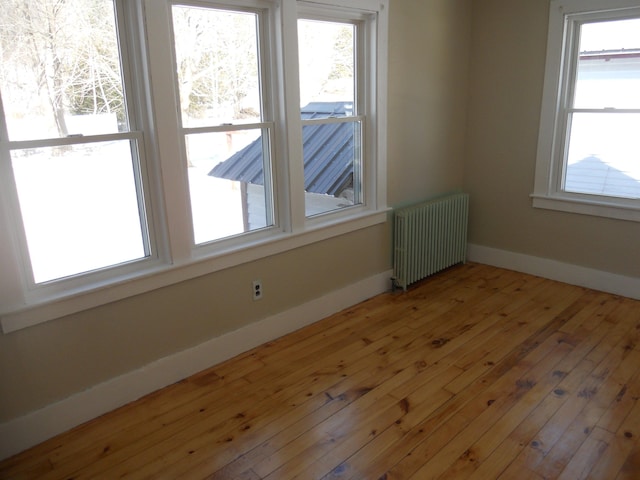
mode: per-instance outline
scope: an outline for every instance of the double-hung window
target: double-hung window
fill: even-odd
[[[551,2],[547,63],[537,160],[534,206],[640,221],[640,86],[640,8],[636,2],[624,0],[596,1],[559,0]]]
[[[364,96],[364,85],[358,83],[357,70],[363,71],[357,63],[364,60],[359,51],[363,46],[361,22],[351,16],[341,17],[337,11],[328,20],[326,11],[315,12],[308,7],[302,11],[298,21],[300,90],[305,192],[305,212],[308,217],[363,203],[363,180],[362,163],[364,110],[365,104],[360,101]]]
[[[269,75],[268,49],[263,39],[267,38],[265,15],[261,10],[234,10],[185,4],[173,4],[171,8],[176,68],[176,82],[179,95],[179,127],[186,154],[191,214],[195,244],[200,244],[274,225],[274,216],[271,173],[273,118],[271,103],[266,80]],[[252,158],[247,170],[241,171],[239,158],[244,153]],[[228,168],[222,175],[212,169],[225,160]]]
[[[385,221],[386,77],[387,0],[91,0],[9,0],[0,3],[0,291],[0,322],[5,332],[191,278]]]
[[[155,249],[150,231],[149,204],[147,197],[142,119],[133,103],[131,71],[132,53],[120,47],[134,41],[127,37],[126,12],[110,0],[51,2],[14,1],[2,2],[0,34],[0,87],[2,111],[0,135],[0,167],[5,215],[13,220],[3,222],[3,265],[9,265],[8,256],[19,257],[18,270],[5,266],[3,288],[12,280],[27,292],[59,291],[87,281],[86,276],[103,277],[105,268],[120,273],[138,268],[135,264],[152,256]],[[6,247],[13,241],[17,247],[12,250]]]

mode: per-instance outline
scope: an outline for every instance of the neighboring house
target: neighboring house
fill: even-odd
[[[599,195],[616,196],[627,198],[640,198],[640,181],[611,166],[596,156],[589,156],[575,163],[568,165],[567,170],[565,186],[566,191],[584,193]]]
[[[350,192],[353,187],[353,167],[354,163],[353,152],[354,146],[353,123],[335,123],[334,124],[308,125],[303,128],[305,191],[309,193],[351,198]],[[208,175],[256,185],[263,185],[262,144],[260,138],[214,167]],[[352,102],[312,102],[301,109],[301,119],[308,119],[334,117],[342,117],[352,114]]]

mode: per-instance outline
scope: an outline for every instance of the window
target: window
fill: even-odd
[[[305,178],[305,209],[307,217],[337,209],[362,204],[362,112],[358,100],[361,91],[356,84],[357,56],[359,27],[357,23],[317,20],[312,17],[298,19],[299,57],[304,172]]]
[[[317,0],[313,2],[261,0],[208,1],[150,0],[41,1],[9,0],[0,4],[0,270],[0,321],[5,332],[249,261],[385,221],[385,117],[387,0]]]
[[[146,205],[141,176],[141,134],[132,108],[127,103],[127,82],[122,73],[123,58],[119,49],[121,25],[117,24],[113,3],[109,0],[92,2],[3,2],[2,53],[0,84],[4,114],[4,173],[11,169],[23,227],[21,233],[29,283],[40,284],[91,271],[135,261],[150,256],[151,248],[146,220]]]
[[[190,197],[195,243],[199,244],[273,225],[274,221],[271,174],[271,133],[273,129],[272,115],[265,106],[270,104],[261,80],[266,67],[259,64],[265,57],[260,33],[263,23],[260,12],[224,10],[194,6],[174,4],[172,10],[174,41],[177,69],[176,78],[179,94],[181,128],[186,148]],[[251,143],[256,160],[252,163],[251,177],[240,175],[235,179],[216,177],[212,169],[227,158],[232,164],[240,151]]]
[[[545,86],[538,151],[534,197],[534,206],[640,221],[640,141],[637,133],[640,129],[640,9],[635,1],[591,2],[589,11],[583,2],[567,0],[551,3],[550,24]],[[593,8],[594,3],[600,3],[600,9]]]

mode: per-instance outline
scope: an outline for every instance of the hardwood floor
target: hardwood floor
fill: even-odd
[[[220,480],[351,479],[632,479],[640,479],[640,302],[488,266],[469,264],[455,267],[409,288],[409,292],[386,293],[155,393],[0,463],[0,479],[56,479],[175,478]]]

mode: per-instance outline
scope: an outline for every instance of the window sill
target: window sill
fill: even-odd
[[[250,243],[245,243],[241,246],[230,247],[215,254],[171,265],[163,265],[149,268],[101,285],[91,285],[82,291],[66,292],[57,296],[41,297],[18,307],[0,311],[0,321],[1,331],[5,334],[78,312],[154,290],[160,288],[290,250],[386,222],[389,208],[375,211],[364,211],[344,218],[339,221],[317,222],[296,233],[281,233]]]
[[[533,207],[538,208],[580,214],[603,217],[620,220],[640,222],[640,208],[637,204],[637,201],[604,197],[597,197],[574,195],[549,195],[531,194]]]

